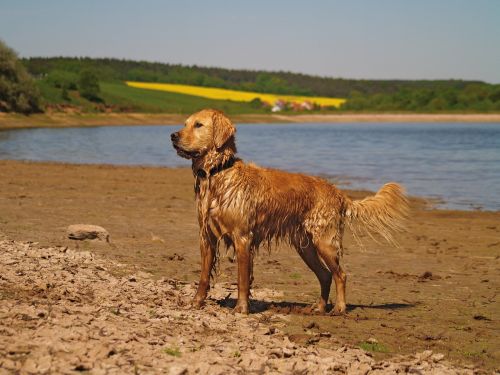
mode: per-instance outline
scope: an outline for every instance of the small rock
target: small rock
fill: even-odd
[[[310,337],[306,342],[308,344],[314,344],[320,341],[320,337],[318,336],[312,336],[314,337]]]
[[[36,362],[33,358],[29,357],[28,357],[24,363],[22,367],[22,371],[25,373],[37,373],[37,366]]]
[[[426,350],[422,352],[417,354],[416,355],[417,360],[422,361],[428,360],[431,356],[434,353],[430,350]]]
[[[295,354],[294,350],[285,347],[284,349],[283,347],[282,353],[283,351],[283,356],[286,358],[288,358],[294,355]]]
[[[50,355],[44,355],[46,356],[42,356],[37,359],[38,364],[37,365],[37,372],[40,373],[48,373],[50,369],[52,359]]]
[[[378,340],[372,337],[371,337],[366,341],[371,344],[375,344],[378,343]]]
[[[276,333],[277,333],[278,330],[275,327],[271,326],[265,334],[266,335],[272,335]]]
[[[175,261],[183,261],[184,259],[184,257],[183,256],[176,253],[174,253],[174,254],[167,257],[168,260]]]
[[[367,363],[352,362],[347,372],[349,374],[360,374],[364,375],[369,373],[372,369],[371,365]]]
[[[444,359],[445,355],[441,353],[435,353],[437,354],[432,355],[431,359],[436,363],[442,361],[440,360]]]
[[[107,230],[99,226],[94,225],[82,224],[69,225],[67,229],[67,234],[69,239],[78,240],[82,240],[91,239],[89,240],[97,239],[97,240],[109,242],[109,234]]]
[[[16,362],[10,359],[6,358],[2,360],[2,367],[7,370],[12,370],[12,373],[14,373],[17,367],[16,364]]]
[[[419,281],[423,281],[430,280],[437,278],[441,278],[440,277],[433,275],[433,273],[429,271],[426,271],[418,277]]]
[[[283,352],[280,348],[273,348],[268,352],[268,356],[272,358],[279,358],[283,357],[284,353]]]
[[[474,320],[485,320],[489,321],[492,320],[487,317],[482,315],[475,315],[473,316]]]
[[[309,329],[315,329],[313,328],[319,329],[319,325],[315,322],[313,321],[304,326],[304,328]]]
[[[182,375],[187,374],[188,370],[187,367],[183,366],[171,366],[168,373],[170,375]]]

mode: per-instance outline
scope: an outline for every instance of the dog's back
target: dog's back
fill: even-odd
[[[224,221],[224,215],[231,215],[230,221],[235,222],[234,213],[244,212],[241,224],[249,227],[252,234],[254,246],[258,246],[262,241],[285,240],[295,245],[305,241],[307,236],[320,236],[322,232],[338,227],[339,223],[345,212],[347,199],[345,195],[333,185],[323,179],[296,173],[289,173],[274,169],[264,168],[238,161],[229,171],[214,176],[210,189],[212,202],[211,209],[212,213],[216,214],[218,220]]]

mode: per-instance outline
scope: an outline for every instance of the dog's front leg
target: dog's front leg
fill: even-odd
[[[237,303],[234,309],[234,312],[248,314],[249,312],[249,298],[251,265],[252,259],[250,252],[250,242],[248,238],[240,236],[234,240],[238,265],[238,298]]]
[[[192,303],[193,307],[200,308],[203,304],[207,296],[208,291],[210,286],[210,277],[211,271],[213,267],[215,259],[216,247],[209,233],[200,233],[200,242],[201,264],[201,270],[200,279],[197,291]]]

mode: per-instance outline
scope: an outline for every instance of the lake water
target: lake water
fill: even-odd
[[[260,165],[332,177],[343,187],[377,190],[384,182],[395,181],[404,184],[411,195],[434,198],[442,208],[500,210],[500,123],[421,123],[351,123],[347,124],[248,124],[238,125],[237,144],[240,157],[247,161],[252,161]],[[189,166],[189,162],[178,157],[170,145],[170,133],[180,128],[179,126],[121,126],[59,129],[32,129],[0,131],[0,159],[9,159],[79,163],[97,163],[134,165]]]

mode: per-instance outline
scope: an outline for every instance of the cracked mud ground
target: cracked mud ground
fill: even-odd
[[[88,166],[0,161],[0,233],[2,237],[0,271],[0,373],[28,373],[89,371],[93,373],[132,372],[213,373],[255,372],[342,373],[349,368],[352,373],[371,373],[375,371],[442,373],[446,370],[490,373],[499,369],[498,315],[500,214],[496,212],[470,212],[426,210],[416,201],[408,232],[400,237],[401,248],[395,248],[369,241],[361,248],[347,237],[344,262],[349,276],[347,294],[349,314],[344,318],[310,314],[309,307],[316,300],[319,288],[314,276],[292,250],[280,246],[268,254],[263,250],[256,260],[252,313],[248,317],[231,314],[235,293],[235,266],[225,257],[221,258],[221,272],[211,293],[211,299],[203,310],[190,310],[187,305],[199,273],[199,250],[190,171],[182,169]],[[111,244],[72,241],[65,238],[66,226],[77,223],[102,224],[110,233]],[[349,192],[358,198],[364,192]]]
[[[218,284],[211,293],[212,297],[202,311],[189,308],[189,301],[194,291],[193,285],[166,279],[155,280],[145,272],[121,277],[112,276],[110,270],[120,268],[119,264],[102,259],[87,251],[74,251],[67,248],[41,248],[29,243],[0,241],[0,285],[2,292],[0,335],[0,367],[2,372],[41,373],[67,373],[73,371],[89,371],[93,373],[211,373],[215,374],[256,373],[353,373],[388,374],[396,372],[473,373],[470,369],[453,369],[443,359],[444,355],[428,351],[394,361],[376,361],[364,351],[346,346],[330,349],[294,344],[280,330],[286,323],[285,317],[275,313],[257,313],[249,317],[232,313],[216,304],[233,291],[231,287]],[[277,297],[272,291],[261,289],[254,297],[264,302]]]

